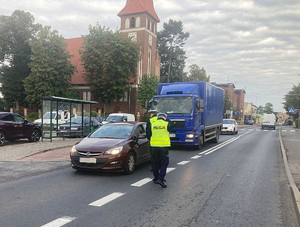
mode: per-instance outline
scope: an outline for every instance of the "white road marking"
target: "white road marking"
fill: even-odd
[[[243,131],[246,129],[239,129]]]
[[[295,130],[290,130],[290,132],[295,132]]]
[[[120,197],[124,195],[126,193],[117,192],[113,192],[115,193],[111,193],[111,194],[104,197],[100,199],[89,204],[91,206],[95,206],[100,207]]]
[[[62,217],[57,219],[42,226],[40,227],[59,227],[64,225],[76,219],[76,217],[69,217],[65,216],[67,217]]]
[[[287,132],[287,130],[282,130],[282,132]]]
[[[239,138],[240,137],[236,137],[236,138],[228,143],[224,144],[221,146],[206,153],[203,155],[206,155],[210,154],[219,149],[233,142]]]
[[[140,187],[150,182],[151,181],[153,180],[149,178],[145,178],[135,183],[131,184],[131,186],[138,187]]]
[[[196,155],[196,156],[191,157],[191,159],[197,159],[203,156],[199,155]]]
[[[223,145],[223,144],[227,144],[234,140],[236,140],[234,139],[238,137],[235,137],[222,143],[217,145],[218,146],[215,146],[209,149],[199,153],[201,155],[205,153],[215,149]]]
[[[177,165],[184,165],[190,162],[191,161],[184,161],[177,163]]]
[[[262,130],[266,132],[267,131],[269,130]]]
[[[174,168],[167,168],[167,171],[166,172],[168,173],[176,169]]]

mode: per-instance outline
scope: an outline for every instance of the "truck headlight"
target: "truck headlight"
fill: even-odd
[[[186,138],[194,138],[194,134],[188,134],[187,133]]]
[[[123,150],[123,146],[119,147],[118,147],[110,149],[105,152],[106,156],[108,154],[117,155],[118,154]]]

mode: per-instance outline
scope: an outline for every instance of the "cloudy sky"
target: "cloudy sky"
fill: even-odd
[[[268,102],[272,102],[275,111],[283,111],[283,98],[291,89],[293,85],[297,85],[300,81],[300,0],[183,0],[153,0],[156,11],[161,21],[157,29],[162,30],[162,25],[170,19],[181,20],[184,26],[184,30],[190,32],[190,37],[186,43],[185,47],[187,54],[187,66],[194,64],[205,68],[212,81],[219,83],[233,82],[237,88],[246,89],[246,97],[244,101],[263,106]],[[120,28],[120,19],[116,14],[125,6],[126,0],[17,0],[0,0],[0,15],[11,15],[14,10],[20,9],[31,13],[39,24],[50,26],[66,38],[79,37],[88,33],[88,27],[97,23],[114,30]]]

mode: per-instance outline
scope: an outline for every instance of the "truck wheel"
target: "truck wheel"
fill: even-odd
[[[211,141],[214,143],[218,143],[219,139],[219,133],[220,135],[219,130],[218,128],[216,131],[216,137]]]
[[[204,144],[204,139],[203,134],[202,132],[199,136],[199,144],[197,145],[195,145],[194,149],[197,150],[201,150],[203,148]]]

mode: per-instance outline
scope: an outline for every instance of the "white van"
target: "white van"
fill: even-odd
[[[275,131],[276,125],[276,116],[273,114],[264,114],[262,120],[261,128],[263,129],[266,128],[273,128]]]
[[[113,114],[109,114],[109,115],[106,119],[106,120],[102,122],[103,124],[111,122],[134,122],[135,120],[135,116],[133,114],[125,113],[111,113]]]

